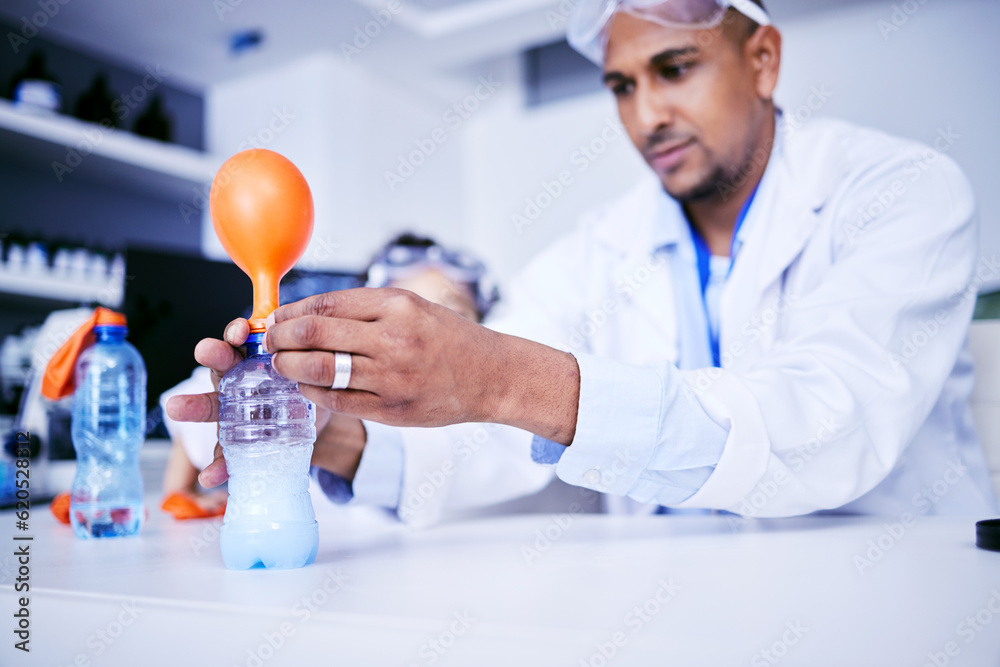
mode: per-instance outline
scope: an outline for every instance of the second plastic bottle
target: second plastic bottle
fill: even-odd
[[[139,464],[139,452],[145,438],[146,370],[141,355],[125,338],[127,332],[125,316],[103,309],[98,312],[94,330],[96,342],[81,353],[75,365],[76,388],[73,402],[72,440],[77,453],[77,471],[72,485],[70,519],[76,535],[82,538],[99,538],[138,535],[145,520],[142,479]]]
[[[281,376],[273,368],[270,355],[263,351],[263,333],[252,333],[246,343],[246,358],[227,373],[220,384],[219,435],[229,475],[229,497],[220,539],[224,563],[228,569],[247,569],[259,564],[272,570],[302,567],[315,559],[318,547],[318,528],[309,493],[309,467],[316,434],[314,405],[301,394],[296,383]]]

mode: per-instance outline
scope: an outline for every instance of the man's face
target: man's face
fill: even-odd
[[[619,11],[610,26],[604,71],[605,83],[615,96],[623,125],[651,168],[658,174],[667,192],[682,203],[721,196],[721,186],[730,184],[749,163],[759,137],[766,107],[757,92],[753,65],[744,54],[744,42],[725,31],[737,30],[735,26],[701,30],[671,29]]]

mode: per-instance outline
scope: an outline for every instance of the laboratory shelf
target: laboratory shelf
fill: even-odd
[[[123,276],[110,275],[104,280],[91,282],[67,277],[60,277],[49,275],[37,275],[21,270],[11,270],[0,264],[0,294],[18,295],[71,303],[87,303],[96,302],[112,308],[120,307],[123,301],[124,285]]]
[[[220,162],[208,154],[187,147],[169,144],[131,134],[125,130],[108,129],[64,115],[25,110],[6,100],[0,99],[0,159],[45,172],[55,185],[75,178],[112,186],[130,193],[171,202],[190,201],[194,190],[202,188],[211,182]],[[68,167],[68,172],[53,163]]]

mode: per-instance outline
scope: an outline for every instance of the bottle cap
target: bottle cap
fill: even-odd
[[[119,313],[106,308],[98,308],[95,312],[97,318],[94,326],[110,325],[123,326],[127,326],[127,320],[124,314]]]
[[[977,521],[976,528],[976,546],[982,549],[994,551],[1000,551],[1000,519]]]
[[[42,395],[51,400],[60,400],[73,394],[75,387],[74,372],[77,358],[82,351],[94,343],[95,337],[92,329],[99,325],[126,325],[126,319],[124,315],[99,306],[94,312],[92,316],[85,321],[55,353],[48,362],[43,378],[41,390]]]

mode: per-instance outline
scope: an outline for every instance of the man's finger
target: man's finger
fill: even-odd
[[[170,398],[166,405],[166,411],[168,416],[178,422],[218,422],[219,395],[214,392],[205,394],[187,395],[177,395]]]
[[[275,355],[272,360],[275,369],[283,376],[298,383],[325,388],[331,388],[335,375],[335,356],[333,352],[317,351],[284,351]],[[351,375],[348,389],[371,390],[373,360],[363,355],[352,354]]]
[[[249,321],[243,318],[238,318],[231,322],[226,328],[223,335],[223,339],[234,347],[239,347],[243,345],[248,337],[250,332],[250,326]]]
[[[267,351],[272,353],[283,350],[317,350],[344,351],[361,354],[371,354],[372,342],[376,337],[371,330],[373,325],[367,322],[314,315],[307,315],[295,319],[274,324],[267,330],[265,342]]]
[[[216,339],[203,339],[195,347],[195,360],[200,364],[209,368],[220,378],[234,366],[241,361],[242,357],[236,348],[229,343]]]
[[[269,319],[275,324],[307,315],[316,315],[363,321],[373,321],[379,317],[386,290],[369,288],[356,288],[317,295],[280,307],[274,311]]]
[[[198,480],[201,485],[206,488],[213,488],[225,482],[229,477],[221,445],[216,444],[214,455],[214,459],[199,475]]]
[[[300,390],[303,395],[318,406],[322,406],[335,413],[378,422],[393,425],[392,416],[385,411],[384,401],[374,393],[356,390],[332,390],[309,385],[300,385]]]

